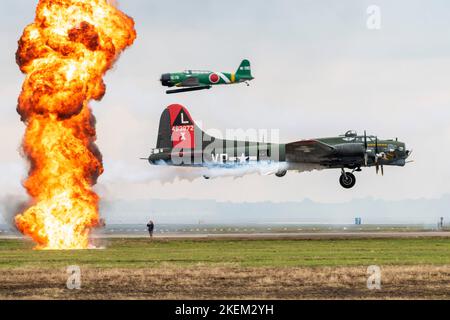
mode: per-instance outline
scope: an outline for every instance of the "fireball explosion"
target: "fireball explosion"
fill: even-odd
[[[102,157],[95,143],[96,138],[95,119],[88,104],[90,100],[101,100],[106,90],[102,77],[111,68],[123,50],[132,45],[136,37],[133,20],[106,0],[40,0],[37,5],[35,22],[26,27],[20,40],[16,60],[21,70],[26,76],[18,103],[18,112],[26,126],[22,149],[30,164],[29,175],[23,184],[32,200],[29,208],[16,216],[15,221],[18,228],[22,233],[31,237],[36,243],[36,249],[89,249],[89,235],[91,230],[100,224],[98,208],[99,198],[92,188],[103,171]]]

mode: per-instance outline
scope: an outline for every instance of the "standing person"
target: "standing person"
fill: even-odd
[[[152,220],[150,220],[147,225],[148,231],[151,239],[153,238],[153,234],[155,225],[154,224]]]

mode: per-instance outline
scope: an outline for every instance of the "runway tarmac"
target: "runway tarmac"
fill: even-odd
[[[240,233],[218,234],[178,234],[174,233],[160,234],[155,234],[154,239],[159,240],[169,240],[173,239],[182,240],[212,240],[217,239],[221,240],[225,239],[232,240],[276,240],[285,239],[289,240],[340,239],[364,239],[403,238],[407,239],[416,238],[450,238],[450,232],[438,231],[425,231],[421,232],[315,232],[293,233]],[[95,234],[91,238],[102,239],[107,239],[128,238],[132,239],[149,237],[147,233],[129,234]],[[18,240],[25,238],[17,235],[0,235],[0,240]]]
[[[381,238],[413,238],[446,237],[450,238],[450,232],[314,232],[307,232],[303,233],[259,233],[247,234],[241,233],[219,234],[193,234],[189,235],[183,234],[176,234],[154,235],[155,239],[220,239],[241,240],[249,240],[253,239],[264,240],[262,239],[270,240],[289,239],[293,240],[324,239],[348,239]],[[140,238],[144,236],[140,235],[114,234],[116,235],[100,235],[99,238]],[[144,235],[146,237],[149,235]]]

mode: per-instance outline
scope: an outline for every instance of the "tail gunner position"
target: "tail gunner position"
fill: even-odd
[[[302,171],[306,168],[323,169],[340,169],[341,173],[339,181],[342,187],[349,189],[356,184],[355,172],[360,172],[362,167],[375,167],[377,172],[384,174],[384,166],[405,166],[412,151],[407,150],[405,144],[397,139],[383,140],[373,135],[359,135],[353,131],[349,131],[344,135],[333,137],[304,140],[283,144],[265,143],[219,139],[206,134],[195,124],[186,108],[180,105],[174,104],[164,110],[161,117],[156,150],[152,150],[148,160],[152,165],[165,165],[215,168],[233,168],[261,163],[278,163],[280,170],[272,172],[279,177],[284,177],[289,170]]]

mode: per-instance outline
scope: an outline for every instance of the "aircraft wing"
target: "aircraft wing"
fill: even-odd
[[[320,163],[325,160],[329,158],[335,152],[335,148],[329,145],[317,140],[303,140],[296,142],[286,144],[286,155],[287,161],[291,161],[307,163]]]
[[[177,85],[177,86],[188,87],[195,87],[200,85],[199,79],[196,77],[188,77],[182,82]]]
[[[210,89],[211,87],[210,85],[206,85],[204,86],[200,86],[186,87],[178,89],[172,90],[167,90],[166,93],[169,94],[180,93],[184,92],[197,91],[201,90]]]

